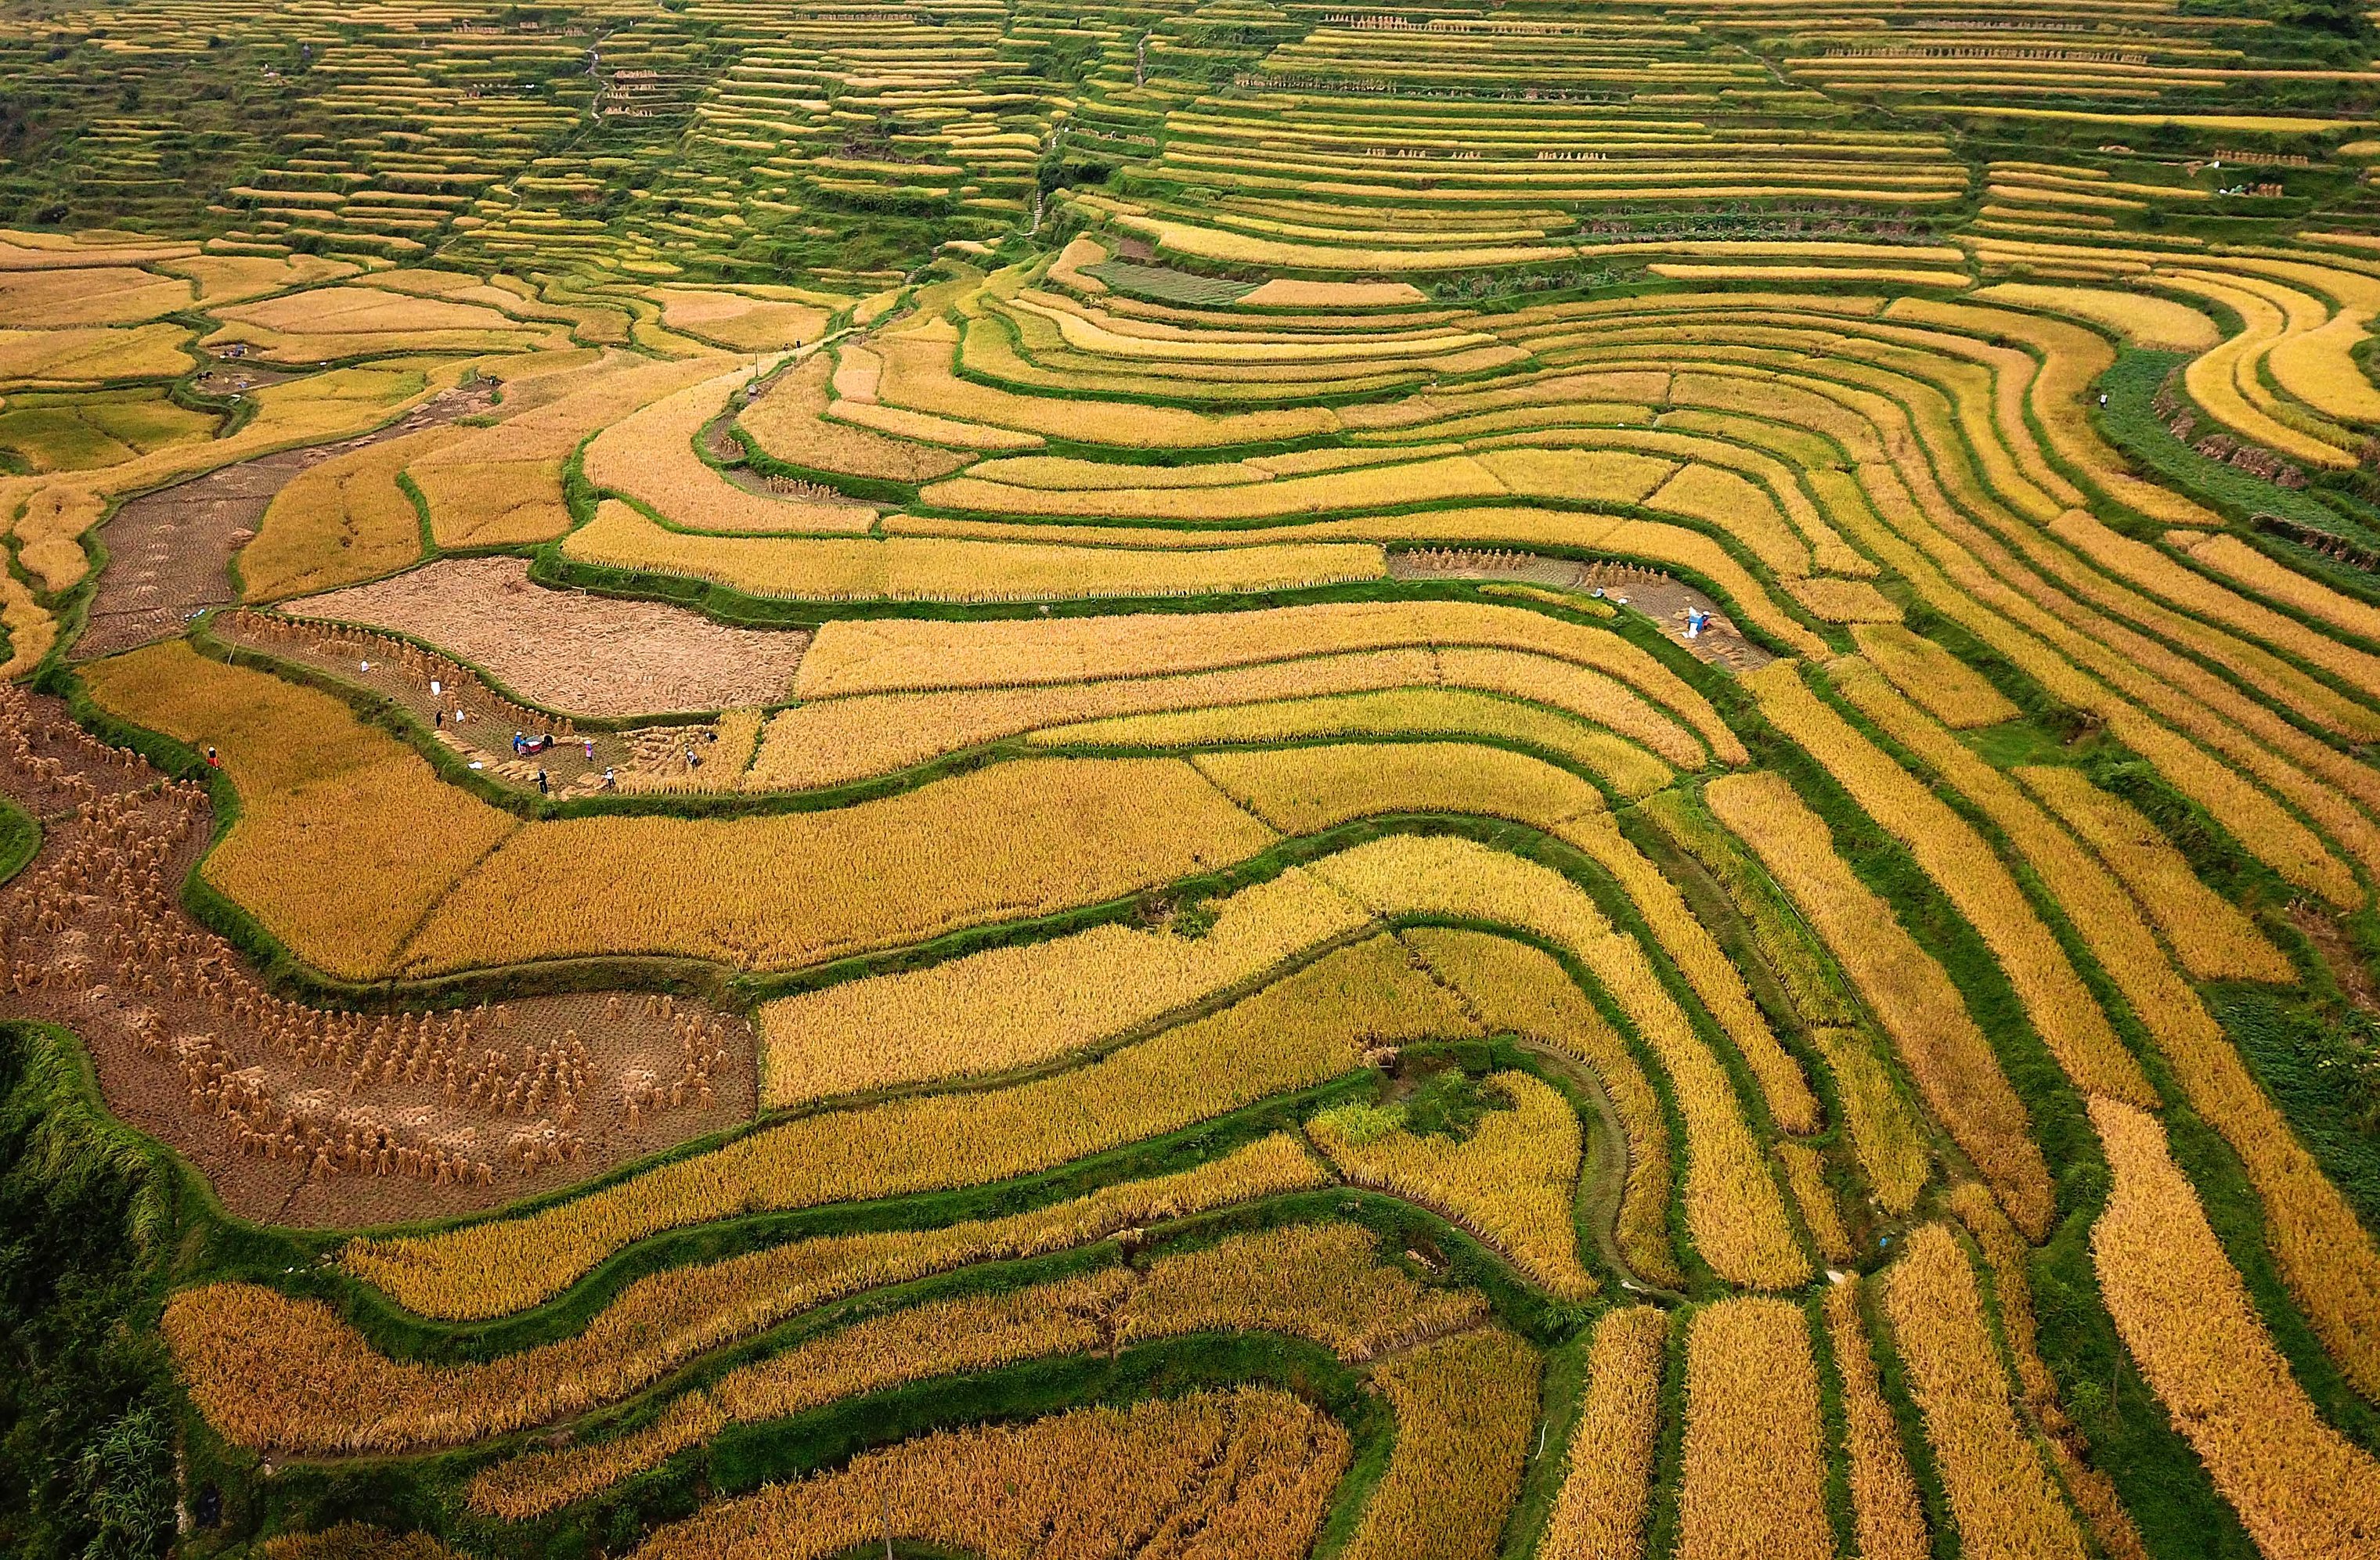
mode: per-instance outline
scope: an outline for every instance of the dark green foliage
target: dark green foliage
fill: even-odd
[[[90,1107],[79,1053],[54,1031],[14,1023],[0,1027],[0,1550],[19,1560],[136,1560],[166,1553],[175,1530],[174,1410],[163,1346],[153,1330],[157,1288],[176,1223],[174,1174],[152,1146]]]
[[[1429,1072],[1401,1101],[1406,1131],[1417,1135],[1468,1139],[1489,1111],[1509,1108],[1511,1104],[1492,1086],[1485,1085],[1459,1067]]]
[[[2284,26],[2297,27],[2346,39],[2362,39],[2369,36],[2371,30],[2367,18],[2368,8],[2355,0],[2283,0],[2274,8],[2272,19]]]
[[[2240,989],[2216,995],[2211,1009],[2297,1132],[2368,1226],[2380,1227],[2380,1022],[2356,1010],[2328,1016],[2265,991]]]

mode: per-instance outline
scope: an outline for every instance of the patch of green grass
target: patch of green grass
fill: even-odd
[[[2360,1013],[2330,1018],[2265,990],[2239,988],[2214,994],[2209,1007],[2305,1144],[2368,1226],[2380,1227],[2380,1026]]]
[[[1351,1101],[1320,1113],[1315,1119],[1328,1119],[1337,1131],[1356,1145],[1372,1143],[1401,1131],[1417,1137],[1440,1137],[1462,1141],[1469,1138],[1488,1112],[1512,1108],[1512,1102],[1498,1089],[1476,1079],[1460,1064],[1428,1071],[1402,1094],[1385,1101]]]

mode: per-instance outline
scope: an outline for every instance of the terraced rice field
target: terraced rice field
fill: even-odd
[[[1193,7],[699,0],[516,6],[133,0],[0,10],[0,1459],[1,1551],[30,1556],[993,1556],[1061,1560],[2346,1560],[2380,1550],[2380,34],[2356,7],[2125,0],[1626,0],[1378,10],[1217,0]]]

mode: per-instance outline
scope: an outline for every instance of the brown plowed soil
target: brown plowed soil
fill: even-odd
[[[168,783],[138,759],[92,742],[53,700],[0,688],[0,790],[44,821],[42,852],[0,895],[0,1016],[45,1020],[74,1029],[91,1055],[109,1106],[122,1119],[174,1146],[205,1173],[236,1215],[315,1228],[401,1223],[497,1206],[750,1119],[755,1107],[753,1032],[743,1019],[694,1003],[630,993],[558,996],[423,1016],[339,1013],[279,1000],[251,981],[230,946],[198,925],[178,904],[179,885],[204,851],[211,816],[202,789]]]
[[[290,615],[325,619],[400,632],[482,667],[523,699],[560,713],[619,717],[769,705],[785,700],[810,637],[805,631],[731,629],[688,609],[542,587],[528,581],[527,562],[513,558],[450,558],[382,580],[279,604]]]
[[[492,405],[496,385],[487,382],[434,395],[396,424],[352,439],[255,457],[129,500],[103,524],[100,536],[109,553],[82,635],[73,648],[77,659],[94,659],[179,634],[198,612],[236,599],[228,571],[233,557],[253,536],[273,497],[297,476],[323,460],[438,423],[486,412]]]

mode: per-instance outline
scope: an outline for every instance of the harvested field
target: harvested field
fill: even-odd
[[[830,315],[830,304],[840,301],[817,295],[792,296],[790,289],[759,289],[753,293],[679,287],[656,289],[662,304],[662,322],[668,328],[735,351],[753,352],[796,347],[820,336]]]
[[[263,455],[129,500],[109,517],[100,534],[111,555],[90,609],[88,626],[74,647],[77,657],[93,659],[182,632],[199,611],[237,600],[228,572],[232,560],[254,537],[273,497],[295,478],[333,456],[488,410],[491,391],[471,388],[434,396],[395,424],[334,445],[319,445]]]
[[[1413,579],[1456,578],[1530,582],[1645,615],[1669,637],[1700,659],[1741,672],[1754,671],[1775,659],[1771,652],[1747,639],[1730,618],[1704,592],[1657,571],[1619,563],[1577,563],[1521,554],[1430,550],[1392,554],[1389,566],[1396,577]]]
[[[613,717],[773,704],[787,698],[809,635],[798,631],[774,632],[726,628],[686,609],[540,587],[528,581],[526,564],[509,558],[455,558],[374,583],[284,603],[290,614],[370,626],[403,634],[477,665],[525,699],[556,712]]]
[[[753,1029],[740,1017],[689,999],[601,992],[475,1004],[431,1016],[332,1012],[268,998],[230,947],[168,896],[102,895],[91,890],[123,861],[153,860],[177,877],[198,864],[209,834],[204,794],[186,786],[159,790],[153,769],[83,740],[54,699],[0,692],[1,753],[23,740],[33,755],[63,765],[61,776],[0,761],[0,792],[49,822],[42,852],[0,899],[7,981],[0,989],[0,1015],[68,1024],[84,1040],[113,1109],[172,1145],[206,1174],[228,1209],[243,1218],[308,1227],[347,1227],[483,1210],[748,1119],[754,1105]],[[29,913],[42,900],[72,906],[51,925]],[[361,1138],[378,1162],[337,1156]],[[139,957],[110,956],[110,945],[136,938]]]

